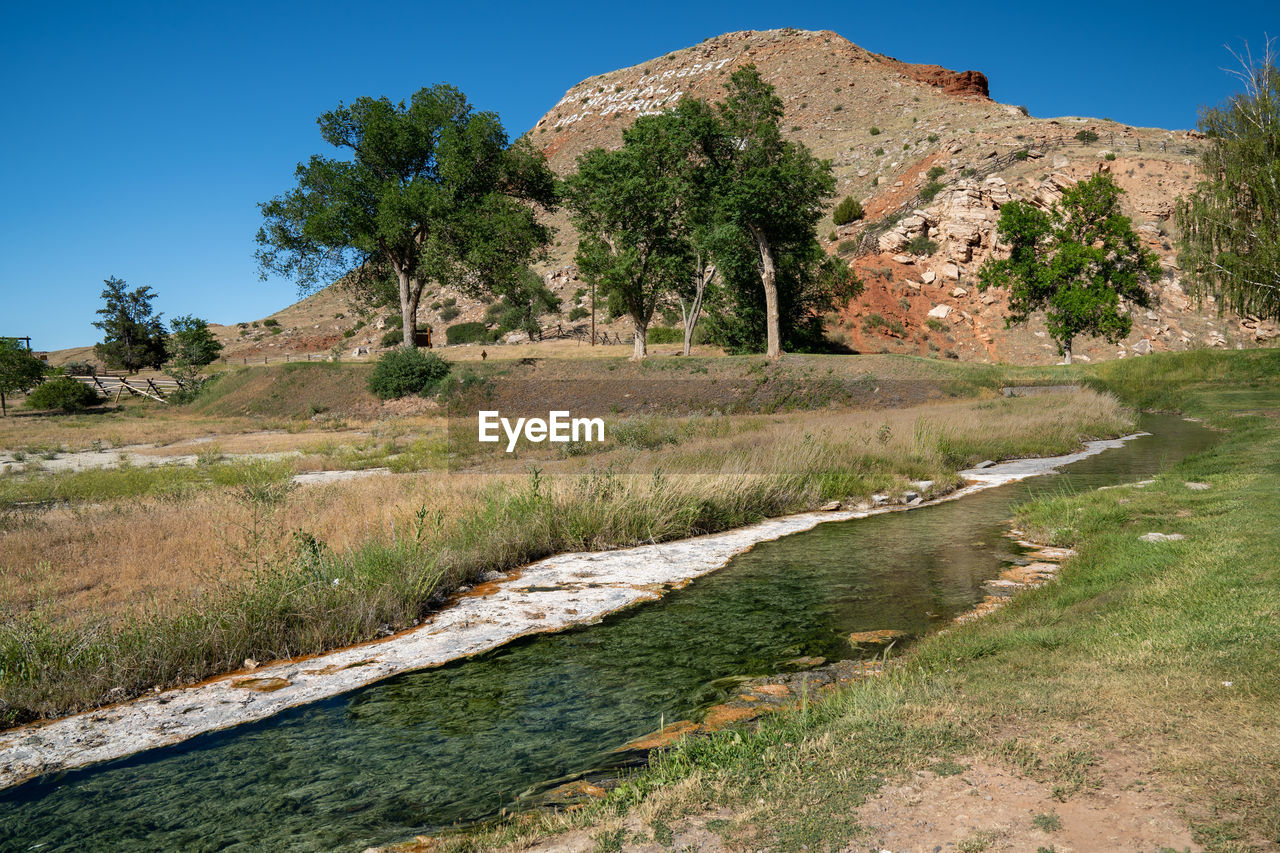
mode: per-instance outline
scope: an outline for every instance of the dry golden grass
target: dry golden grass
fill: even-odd
[[[206,489],[175,497],[127,499],[13,515],[0,534],[0,608],[26,609],[39,603],[63,619],[94,612],[116,615],[137,612],[155,603],[171,604],[243,577],[246,566],[284,552],[299,529],[323,541],[337,554],[412,534],[415,524],[446,526],[475,512],[487,489],[521,489],[535,463],[552,492],[571,494],[587,477],[611,470],[629,491],[654,490],[652,471],[663,471],[662,498],[676,502],[701,493],[733,493],[754,479],[810,471],[835,447],[868,488],[905,485],[908,479],[941,479],[958,464],[988,455],[1039,455],[1072,449],[1080,439],[1124,430],[1126,414],[1112,398],[1084,391],[1048,397],[976,400],[870,412],[830,412],[690,418],[679,421],[626,421],[641,442],[652,433],[665,442],[655,449],[611,444],[612,449],[586,456],[563,457],[546,445],[512,459],[503,453],[466,473],[442,471],[380,476],[294,488],[283,505],[266,515],[236,488]],[[440,428],[427,422],[386,426],[393,439],[413,440]],[[342,455],[305,456],[299,466],[310,469],[341,468]],[[385,434],[370,440],[379,452],[386,451]],[[225,438],[218,443],[227,453],[240,446]],[[618,435],[618,421],[608,433]]]

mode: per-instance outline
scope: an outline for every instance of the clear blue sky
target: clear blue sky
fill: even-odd
[[[512,3],[350,2],[7,3],[0,19],[0,158],[4,171],[0,242],[0,335],[31,335],[38,350],[93,343],[102,280],[112,275],[154,288],[166,318],[189,313],[226,323],[259,318],[294,301],[295,289],[288,280],[259,281],[253,255],[259,203],[290,188],[294,164],[323,149],[314,122],[319,113],[364,94],[406,98],[420,86],[445,81],[460,87],[478,108],[498,111],[513,137],[527,129],[570,87],[585,77],[642,61],[728,31],[787,27],[833,30],[869,50],[906,60],[983,71],[997,101],[1027,105],[1034,116],[1093,115],[1142,126],[1194,127],[1199,105],[1218,102],[1233,91],[1224,44],[1261,43],[1264,31],[1280,35],[1280,3],[1243,1],[1226,3],[847,2]]]

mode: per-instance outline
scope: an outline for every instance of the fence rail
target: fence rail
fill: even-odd
[[[988,157],[963,171],[958,179],[980,181],[1009,167],[1014,163],[1028,160],[1031,151],[1043,153],[1065,147],[1086,147],[1107,150],[1119,149],[1168,151],[1170,140],[1162,140],[1154,148],[1144,149],[1141,139],[1118,138],[1114,132],[1107,135],[1099,134],[1098,140],[1084,141],[1072,136],[1028,138],[1025,146],[994,157]],[[920,191],[914,196],[885,211],[880,219],[865,226],[858,236],[854,256],[859,257],[877,252],[879,238],[895,224],[901,216],[929,202]],[[1196,147],[1184,141],[1177,145],[1177,152],[1188,156],[1197,153]],[[944,189],[957,181],[953,180],[944,185]]]

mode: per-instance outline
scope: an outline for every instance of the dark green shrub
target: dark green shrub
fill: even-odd
[[[483,342],[489,342],[489,331],[484,323],[476,321],[457,324],[446,328],[446,340],[449,345]]]
[[[682,329],[673,327],[652,327],[647,330],[646,335],[646,342],[649,344],[664,344],[683,343],[684,334]]]
[[[945,167],[939,165],[935,165],[929,169],[926,175],[929,180],[933,181],[941,177],[946,171]]]
[[[869,128],[869,134],[873,136],[878,135],[882,132],[877,126],[873,126]]]
[[[268,318],[261,323],[265,327],[279,327],[280,323],[278,319],[272,318]]]
[[[354,337],[357,333],[357,329],[354,328],[343,331],[343,338],[348,339]]]
[[[382,355],[376,364],[368,380],[369,390],[381,399],[394,399],[414,394],[427,395],[450,372],[451,365],[434,353],[424,353],[416,349],[396,348]]]
[[[1108,152],[1105,156],[1105,160],[1112,161],[1116,160],[1117,155],[1113,152]]]
[[[833,213],[833,221],[836,226],[841,226],[862,219],[865,214],[862,204],[851,196],[848,196],[838,204]]]
[[[29,408],[51,410],[58,409],[68,412],[75,412],[98,404],[103,400],[95,389],[67,376],[57,376],[39,385],[28,394],[26,404]]]
[[[908,243],[907,250],[910,254],[918,256],[929,256],[935,253],[938,247],[936,242],[932,241],[925,234],[919,234]]]
[[[1097,142],[1100,136],[1094,131],[1086,129],[1082,129],[1075,135],[1075,139],[1085,144],[1091,144]]]
[[[935,180],[929,180],[922,188],[920,194],[921,198],[925,201],[930,201],[934,199],[940,191],[944,188],[943,184]]]
[[[457,318],[461,314],[461,310],[455,306],[445,306],[440,312],[439,316],[442,321],[447,322]]]
[[[1015,160],[1022,161],[1026,161],[1029,157],[1029,150],[1023,149],[1014,152],[1013,156]]]
[[[380,345],[383,347],[397,346],[404,342],[403,333],[401,329],[394,329],[385,333],[380,340]]]
[[[882,147],[877,147],[873,152],[873,156],[882,156],[886,153]]]
[[[837,246],[837,254],[843,255],[855,251],[858,245],[858,241],[853,239],[848,239],[840,242]]]
[[[568,315],[569,322],[573,322],[586,317],[589,316],[589,310],[583,307],[579,306],[573,308]]]
[[[443,300],[442,303],[443,307],[448,308],[454,307],[457,305],[457,301],[456,297],[450,297]]]

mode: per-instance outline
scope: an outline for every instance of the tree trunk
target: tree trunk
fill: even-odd
[[[634,343],[634,348],[632,360],[641,360],[647,357],[647,323],[643,323],[633,313]]]
[[[7,406],[4,392],[0,390],[0,416],[7,417]]]
[[[402,319],[402,327],[403,337],[402,346],[407,349],[416,349],[416,316],[421,290],[421,285],[411,279],[407,272],[397,271]]]
[[[780,343],[779,312],[776,274],[776,267],[771,247],[766,236],[758,226],[751,226],[751,232],[756,242],[760,257],[759,267],[765,294],[767,345],[766,356],[770,359],[777,359],[781,354]]]
[[[690,355],[692,338],[699,318],[706,288],[715,274],[714,268],[709,268],[713,271],[708,272],[708,267],[703,266],[699,257],[698,269],[695,280],[695,290],[692,304],[687,310],[682,297],[680,301],[684,330],[683,353],[686,357]]]
[[[1072,358],[1071,341],[1067,340],[1063,346],[1064,362],[1067,366],[1072,364]]]

